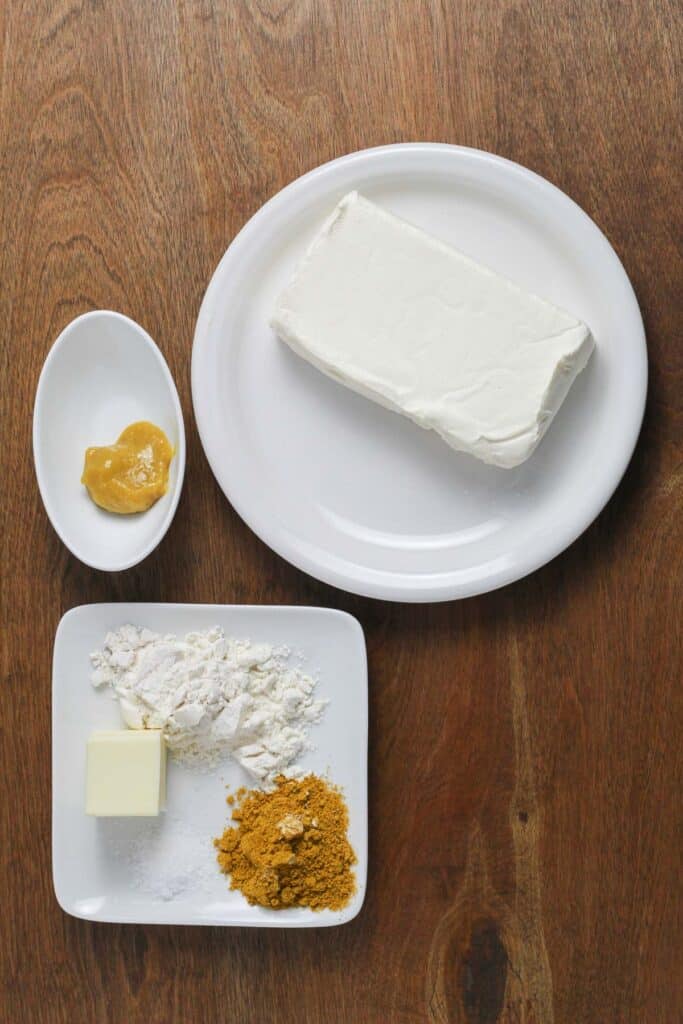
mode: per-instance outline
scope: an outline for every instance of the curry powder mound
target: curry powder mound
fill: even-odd
[[[317,910],[342,908],[354,893],[356,884],[352,868],[357,858],[347,838],[348,811],[341,792],[322,779],[312,774],[302,779],[291,779],[281,775],[277,777],[273,791],[240,790],[232,800],[235,804],[231,817],[238,824],[225,830],[222,837],[214,841],[221,870],[230,876],[230,887],[243,893],[249,903],[277,909],[302,905]]]

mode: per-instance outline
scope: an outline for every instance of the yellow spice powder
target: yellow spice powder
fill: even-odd
[[[220,839],[214,841],[221,870],[230,876],[230,887],[243,893],[249,903],[277,909],[304,905],[316,910],[327,909],[338,910],[348,902],[357,887],[352,867],[356,862],[356,856],[347,838],[348,811],[341,792],[319,777],[311,774],[302,779],[290,779],[281,775],[277,777],[273,791],[241,790],[231,799],[235,805],[231,816],[237,827],[227,828]]]

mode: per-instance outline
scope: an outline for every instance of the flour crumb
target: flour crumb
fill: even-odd
[[[320,719],[327,701],[314,699],[316,680],[292,664],[289,649],[225,637],[221,628],[189,633],[182,639],[128,624],[107,635],[102,649],[91,654],[92,684],[96,687],[110,686],[118,700],[123,719],[129,728],[162,728],[170,754],[180,762],[208,770],[230,755],[257,781],[270,785],[278,774],[287,769],[290,775],[302,772],[294,762],[309,747],[308,728]]]

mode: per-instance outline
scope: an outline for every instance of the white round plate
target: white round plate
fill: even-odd
[[[647,358],[642,320],[631,285],[617,256],[599,229],[568,196],[529,170],[491,154],[447,145],[409,144],[367,150],[327,163],[292,183],[263,206],[232,242],[210,282],[197,321],[192,360],[193,403],[202,443],[216,479],[238,513],[269,546],[293,564],[321,580],[362,595],[401,601],[438,601],[480,594],[521,578],[559,554],[591,523],[613,493],[630,459],[640,429],[647,387]],[[598,347],[535,454],[514,471],[491,467],[451,450],[442,440],[325,377],[282,344],[267,324],[277,297],[321,222],[341,197],[352,188],[589,323]]]

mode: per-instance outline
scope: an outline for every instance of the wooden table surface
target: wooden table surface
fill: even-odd
[[[256,2],[49,0],[0,4],[0,179],[2,363],[2,712],[1,1022],[352,1022],[598,1022],[673,1023],[683,1016],[681,960],[681,466],[680,147],[676,65],[681,55],[674,0],[265,0]],[[287,182],[322,162],[359,148],[407,140],[447,141],[490,150],[529,166],[570,194],[605,232],[623,261],[641,303],[648,337],[651,378],[644,428],[634,459],[615,497],[583,537],[547,567],[504,591],[457,603],[415,607],[357,599],[311,580],[269,551],[236,516],[215,483],[200,446],[190,402],[190,355],[194,324],[205,287],[226,246],[252,213]],[[344,928],[304,932],[97,925],[66,917],[53,898],[50,850],[50,685],[52,641],[60,616],[75,604],[110,600],[297,603],[340,607],[358,616],[366,631],[370,669],[370,872],[366,903],[360,917]],[[179,386],[188,432],[188,466],[181,505],[165,542],[143,565],[117,576],[91,571],[69,555],[52,530],[39,500],[31,457],[31,412],[40,367],[56,335],[75,315],[98,306],[119,309],[141,322],[160,344]]]

